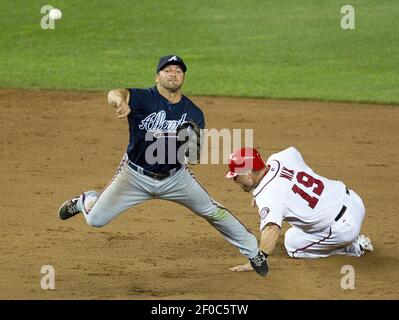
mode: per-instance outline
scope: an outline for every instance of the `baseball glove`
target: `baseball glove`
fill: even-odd
[[[180,143],[179,152],[183,154],[187,163],[192,164],[198,164],[200,160],[201,138],[201,131],[197,124],[193,120],[189,120],[179,125],[176,130],[177,138]]]

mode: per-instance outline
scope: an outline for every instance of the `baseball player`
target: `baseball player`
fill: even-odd
[[[117,118],[127,118],[130,135],[129,144],[115,175],[101,193],[91,190],[63,203],[58,213],[59,217],[64,220],[81,213],[90,226],[101,227],[108,223],[124,211],[149,199],[163,199],[178,203],[190,209],[198,215],[204,218],[247,258],[257,273],[263,276],[268,272],[266,259],[258,247],[256,237],[225,208],[215,201],[200,184],[186,166],[188,148],[184,152],[185,157],[181,156],[178,139],[179,128],[192,129],[198,138],[199,130],[204,128],[205,124],[203,112],[189,99],[181,93],[187,68],[183,60],[175,55],[160,57],[156,70],[155,86],[147,89],[118,89],[110,91],[108,95],[108,103],[116,109]]]
[[[226,178],[232,178],[244,191],[253,193],[253,205],[259,208],[261,237],[259,248],[264,252],[266,257],[272,253],[280,234],[283,220],[287,221],[292,227],[285,234],[285,247],[289,256],[295,258],[314,258],[327,257],[334,254],[361,257],[365,251],[373,251],[373,247],[369,238],[359,234],[365,214],[365,210],[362,200],[354,191],[347,188],[342,181],[330,180],[315,173],[304,161],[297,149],[291,147],[280,152],[271,155],[265,163],[257,149],[244,148],[234,151],[229,158],[229,170],[226,174]],[[230,271],[248,271],[253,269],[249,263],[231,268]]]

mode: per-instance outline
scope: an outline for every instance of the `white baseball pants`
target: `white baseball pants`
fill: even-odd
[[[289,256],[296,258],[316,258],[327,257],[336,254],[340,255],[361,256],[363,253],[355,241],[360,232],[362,222],[365,215],[365,208],[361,199],[353,190],[350,190],[350,194],[346,199],[344,204],[347,208],[343,216],[331,226],[322,231],[313,233],[307,233],[296,227],[291,227],[285,234],[285,247]]]

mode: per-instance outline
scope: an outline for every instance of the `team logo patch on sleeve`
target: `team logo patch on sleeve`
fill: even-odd
[[[264,207],[260,212],[261,221],[262,220],[264,220],[270,212],[270,209],[268,207]]]

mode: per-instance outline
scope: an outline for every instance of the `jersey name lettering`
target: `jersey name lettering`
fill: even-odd
[[[295,173],[294,170],[291,170],[285,167],[283,167],[281,173],[280,172],[280,177],[285,178],[291,181],[292,181],[293,178]]]
[[[164,110],[157,112],[159,113],[154,112],[149,115],[143,120],[142,120],[140,126],[139,124],[139,129],[149,131],[175,131],[179,125],[186,121],[185,120],[187,115],[187,113],[183,114],[180,120],[166,120],[166,114]]]

